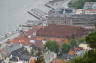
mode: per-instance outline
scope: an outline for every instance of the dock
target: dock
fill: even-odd
[[[29,13],[32,17],[33,16],[39,20],[45,20],[46,18],[47,13],[44,12],[40,10],[35,8],[36,9],[30,9],[32,10],[28,11],[28,15]]]

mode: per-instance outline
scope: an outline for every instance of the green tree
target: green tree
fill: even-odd
[[[84,43],[86,41],[85,38],[86,37],[82,37],[78,40],[79,44],[81,43]]]
[[[90,45],[89,46],[94,49],[90,50],[83,55],[84,56],[78,57],[77,57],[70,62],[73,63],[96,63],[96,32],[94,32],[90,33],[86,38],[86,42]]]
[[[57,41],[52,41],[50,40],[46,42],[45,47],[49,48],[47,49],[53,52],[58,53],[59,49],[59,47],[57,43],[55,42]]]
[[[74,0],[76,1],[73,0],[73,2],[72,4],[70,1],[69,6],[77,9],[82,9],[84,5],[84,0]]]
[[[89,34],[86,38],[86,42],[88,43],[91,48],[96,48],[96,32],[93,32]]]
[[[73,48],[77,46],[77,41],[75,40],[71,40],[70,43],[69,43],[71,48]]]
[[[70,7],[78,9],[82,9],[84,6],[85,2],[96,2],[96,0],[72,0],[71,2],[70,0],[69,7]]]
[[[79,57],[75,57],[72,61],[71,59],[70,63],[83,63],[83,57],[77,56]]]
[[[95,30],[96,32],[96,23],[94,23]]]
[[[36,63],[45,63],[44,57],[38,56],[40,57],[37,57]]]
[[[68,53],[70,49],[70,45],[65,43],[62,45],[62,53]]]
[[[92,50],[90,50],[87,52],[82,56],[77,57],[75,58],[71,61],[69,62],[74,63],[96,63],[96,51]]]

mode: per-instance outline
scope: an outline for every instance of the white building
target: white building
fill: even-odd
[[[96,2],[86,2],[84,6],[84,9],[96,9]]]
[[[88,44],[80,44],[79,47],[83,48],[85,50],[90,50],[91,49]]]
[[[49,63],[58,56],[57,55],[57,54],[53,52],[48,51],[48,53],[47,51],[44,55],[45,63]]]

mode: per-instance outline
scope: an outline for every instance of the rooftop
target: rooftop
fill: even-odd
[[[54,25],[52,24],[48,26],[39,30],[38,30],[36,34],[37,34],[37,36],[50,37],[64,38],[72,38],[74,36],[76,38],[78,38],[86,34],[87,31],[88,33],[88,30],[84,28],[77,26],[63,25]]]
[[[55,59],[51,62],[54,63],[61,63],[65,61],[61,59],[60,59]]]

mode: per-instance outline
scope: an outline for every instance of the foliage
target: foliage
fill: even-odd
[[[53,52],[58,53],[59,49],[59,47],[57,43],[55,42],[57,41],[52,41],[50,40],[46,42],[45,47],[49,48],[47,49]]]
[[[70,45],[65,43],[62,45],[62,53],[68,53],[68,52],[70,49]]]
[[[86,42],[88,43],[91,48],[96,48],[96,32],[93,32],[89,34],[86,38]]]
[[[84,54],[84,56],[80,56],[75,58],[70,62],[73,63],[96,63],[96,51],[92,50],[89,51]]]
[[[40,56],[40,57],[37,58],[36,63],[45,63],[44,58]]]
[[[81,57],[78,57],[74,58],[74,59],[69,62],[71,63],[83,63],[83,58]]]
[[[90,33],[86,38],[86,42],[90,45],[90,47],[94,49],[90,50],[83,55],[84,56],[77,57],[71,61],[69,62],[74,63],[96,63],[96,32],[94,32]]]
[[[81,37],[79,40],[79,43],[82,43],[86,41],[85,37]]]
[[[82,9],[86,1],[87,2],[96,2],[96,0],[72,0],[69,4],[69,6],[77,9]],[[73,1],[73,2],[72,3],[72,1]]]
[[[69,43],[71,48],[73,48],[77,46],[77,41],[75,40],[71,40],[70,43]]]
[[[96,23],[94,23],[95,30],[96,32]]]

